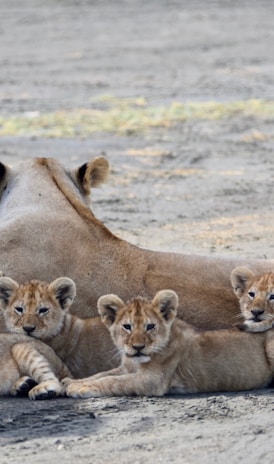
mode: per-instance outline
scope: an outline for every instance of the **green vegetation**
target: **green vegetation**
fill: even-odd
[[[101,109],[77,109],[69,111],[58,111],[51,113],[40,114],[33,112],[6,117],[0,117],[0,136],[14,136],[12,135],[55,137],[86,137],[96,132],[110,132],[122,135],[128,135],[143,132],[156,127],[170,127],[175,124],[189,120],[201,119],[208,120],[216,120],[230,118],[236,115],[241,115],[261,117],[274,117],[274,101],[250,100],[221,103],[215,102],[191,102],[183,104],[178,102],[174,102],[166,106],[152,107],[147,105],[145,99],[118,99],[111,97],[101,97],[95,105]]]

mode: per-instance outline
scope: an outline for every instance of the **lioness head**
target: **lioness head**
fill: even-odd
[[[157,353],[164,349],[169,340],[170,332],[170,328],[177,313],[178,299],[176,293],[170,290],[162,290],[156,294],[153,300],[149,301],[140,297],[135,298],[125,304],[117,295],[109,294],[101,297],[98,301],[98,310],[103,322],[109,329],[114,342],[124,355],[133,360],[143,363],[148,362],[153,353]]]
[[[46,340],[58,334],[63,326],[65,314],[75,298],[76,292],[76,288],[74,283],[71,279],[64,277],[59,278],[50,283],[34,280],[20,285],[13,280],[7,277],[0,277],[0,306],[3,311],[6,326],[9,332],[13,332],[26,334],[42,340]]]
[[[266,330],[272,327],[274,320],[274,273],[271,272],[258,275],[254,275],[250,269],[243,267],[236,267],[231,274],[231,282],[235,293],[239,299],[241,312],[245,320],[246,328],[257,332]]]

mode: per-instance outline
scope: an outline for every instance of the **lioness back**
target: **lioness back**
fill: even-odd
[[[9,277],[1,277],[0,282],[0,303],[3,310],[6,327],[9,332],[27,335],[47,343],[57,354],[68,367],[74,377],[81,378],[117,366],[120,361],[120,356],[112,340],[108,330],[99,318],[81,319],[69,313],[69,309],[76,295],[76,288],[74,283],[71,279],[64,277],[57,279],[50,283],[34,280],[20,285]]]
[[[243,267],[236,267],[231,274],[231,280],[234,291],[239,299],[241,313],[244,318],[244,323],[239,327],[243,330],[251,332],[263,332],[270,329],[274,326],[274,273],[269,272],[257,275],[254,275],[250,269]]]

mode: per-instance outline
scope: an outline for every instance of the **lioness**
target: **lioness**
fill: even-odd
[[[63,387],[60,380],[70,374],[69,370],[65,366],[50,347],[37,340],[31,339],[23,335],[2,333],[0,336],[0,347],[1,363],[0,372],[0,395],[9,395],[18,396],[27,393],[30,399],[44,399],[59,395],[63,392]]]
[[[82,380],[65,380],[66,394],[71,397],[96,397],[108,395],[152,395],[159,396],[169,393],[187,393],[246,390],[265,387],[271,382],[274,372],[274,332],[270,331],[263,334],[255,334],[242,333],[235,329],[200,332],[176,317],[178,304],[177,294],[170,290],[164,290],[157,293],[151,302],[138,296],[126,304],[116,295],[110,294],[101,297],[98,302],[98,309],[103,322],[108,328],[115,343],[122,354],[122,361],[119,367]]]
[[[76,295],[76,285],[71,279],[65,277],[57,279],[50,283],[34,280],[20,285],[15,281],[7,277],[0,277],[0,305],[3,311],[6,327],[9,332],[28,335],[43,341],[51,347],[68,367],[74,377],[81,378],[118,366],[120,362],[120,357],[108,330],[102,322],[100,317],[86,319],[82,319],[69,313],[68,311],[73,302]]]
[[[242,330],[253,332],[263,332],[270,329],[274,326],[274,273],[270,272],[257,275],[254,275],[252,271],[245,267],[236,267],[231,274],[231,281],[235,294],[239,299],[241,312],[244,319],[244,323],[237,326]]]
[[[192,324],[203,329],[232,327],[238,317],[238,301],[230,285],[230,273],[237,265],[248,265],[256,272],[268,272],[274,268],[274,260],[245,260],[153,251],[137,247],[113,234],[94,214],[90,207],[90,191],[105,181],[109,168],[108,161],[101,156],[72,169],[51,158],[34,158],[9,166],[0,162],[0,268],[7,275],[21,283],[34,279],[50,281],[61,276],[68,276],[75,281],[77,288],[77,298],[69,311],[81,317],[89,317],[97,315],[96,304],[99,297],[106,293],[118,294],[125,302],[133,295],[139,295],[151,299],[160,288],[172,288],[179,296],[178,316]],[[4,321],[0,317],[0,330],[5,330]]]

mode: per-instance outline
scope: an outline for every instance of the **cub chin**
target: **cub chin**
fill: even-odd
[[[173,290],[162,290],[156,294],[153,300],[146,300],[140,297],[135,298],[125,304],[117,295],[110,294],[103,296],[98,300],[98,309],[102,320],[110,332],[113,340],[122,355],[120,367],[83,379],[75,380],[65,379],[66,395],[73,397],[92,397],[134,395],[161,396],[167,393],[191,393],[202,392],[235,391],[262,388],[270,384],[274,373],[274,331],[258,334],[243,333],[236,329],[209,331],[199,331],[176,318],[178,303],[178,297]]]
[[[244,319],[244,323],[238,325],[238,328],[245,331],[254,332],[263,332],[271,329],[274,325],[274,273],[270,272],[257,275],[254,275],[252,271],[245,267],[236,267],[231,274],[231,282],[235,293],[239,300],[241,312]]]

